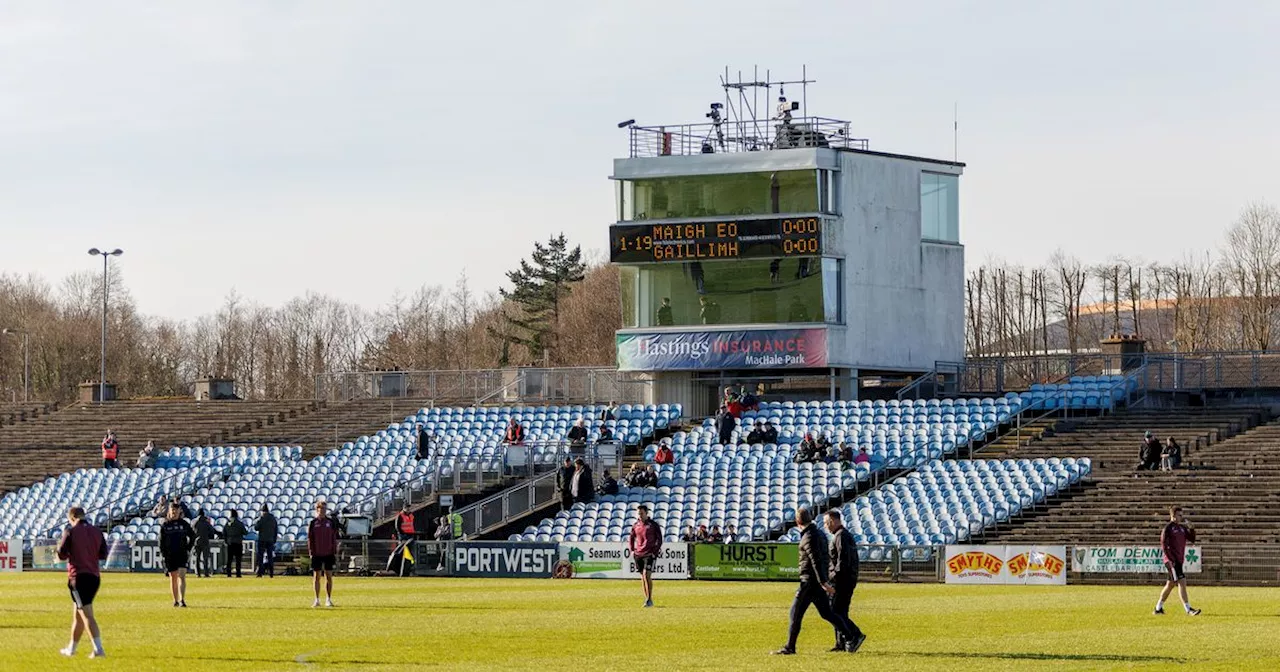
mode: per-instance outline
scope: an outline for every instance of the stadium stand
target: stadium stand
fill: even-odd
[[[623,540],[636,503],[649,503],[669,540],[675,540],[688,525],[734,525],[741,540],[766,539],[782,530],[798,507],[824,507],[887,469],[908,469],[948,455],[995,432],[1018,413],[1022,403],[1016,394],[1005,398],[849,402],[841,401],[764,403],[758,410],[745,412],[734,434],[735,440],[758,419],[771,421],[779,430],[779,444],[719,445],[712,419],[689,431],[673,433],[670,440],[676,456],[675,465],[659,465],[659,488],[621,488],[618,495],[605,495],[590,504],[577,504],[509,539],[550,541]],[[793,456],[806,431],[821,434],[837,442],[847,442],[867,449],[872,462],[843,469],[837,464],[795,464]],[[644,452],[645,462],[652,462],[658,446],[650,444]]]
[[[45,478],[101,463],[99,447],[106,429],[115,428],[121,447],[122,462],[130,462],[149,439],[159,447],[222,443],[316,411],[323,404],[313,401],[223,401],[160,400],[156,401],[118,401],[101,404],[71,406],[21,422],[0,427],[0,455],[22,454],[22,459],[0,458],[0,494]]]
[[[0,426],[13,424],[25,421],[56,410],[57,404],[39,402],[0,402]]]
[[[573,421],[582,416],[592,427],[592,440],[597,437],[598,418],[604,406],[424,408],[372,436],[365,436],[312,460],[302,460],[302,448],[279,449],[205,448],[176,448],[161,458],[165,465],[170,460],[189,460],[205,466],[234,465],[227,480],[199,484],[187,501],[192,509],[204,508],[217,525],[224,525],[232,508],[250,516],[265,502],[281,520],[281,543],[303,540],[311,508],[321,498],[338,510],[349,507],[361,511],[371,496],[438,470],[442,477],[451,475],[455,469],[475,470],[481,467],[501,473],[504,459],[502,436],[509,419],[515,418],[525,425],[534,463],[549,466],[557,460],[558,442],[563,441]],[[681,410],[678,405],[641,406],[622,405],[609,424],[623,440],[636,443],[679,420]],[[137,516],[120,534],[146,539],[155,538],[160,520]],[[433,459],[419,462],[415,457],[417,423],[434,433]],[[230,450],[229,457],[216,457]]]
[[[316,411],[281,424],[267,426],[246,432],[236,437],[240,443],[263,445],[298,445],[304,447],[304,457],[310,459],[324,454],[347,443],[356,441],[359,437],[372,435],[403,418],[406,412],[414,412],[429,405],[429,399],[389,398],[385,399],[360,399],[341,402],[329,402]]]
[[[1031,460],[935,460],[919,469],[882,486],[842,507],[842,513],[859,544],[914,546],[941,545],[967,541],[988,529],[1006,523],[1084,478],[1092,468],[1088,459],[1052,458]],[[791,542],[798,541],[799,531],[793,528],[781,540]]]
[[[982,452],[983,458],[1034,459],[1070,454],[1090,457],[1094,470],[1082,488],[1054,507],[1030,514],[1016,524],[987,535],[988,541],[1008,542],[1101,543],[1124,544],[1151,543],[1171,504],[1184,505],[1204,539],[1251,541],[1275,539],[1280,526],[1277,463],[1272,454],[1280,429],[1273,424],[1248,432],[1261,418],[1261,409],[1244,407],[1134,411],[1096,419],[1059,420],[1048,434],[1023,446],[1001,446]],[[1183,468],[1172,472],[1136,471],[1139,447],[1145,431],[1152,431],[1158,439],[1173,435],[1183,448]]]

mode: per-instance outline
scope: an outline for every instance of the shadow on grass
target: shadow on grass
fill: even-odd
[[[1002,652],[979,653],[963,652],[911,652],[885,652],[879,655],[932,658],[952,658],[975,659],[1064,661],[1140,663],[1150,662],[1187,663],[1186,659],[1177,657],[1109,654],[1065,654]]]
[[[283,611],[292,611],[322,613],[357,612],[368,612],[373,613],[391,611],[408,611],[419,613],[434,611],[492,611],[503,610],[499,607],[472,605],[468,606],[460,605],[434,605],[412,606],[405,605],[365,606],[340,606],[332,608],[322,607],[315,608],[308,606],[282,606],[200,605],[191,609],[195,610],[270,611],[274,612]]]
[[[394,663],[387,661],[378,661],[354,659],[312,660],[300,661],[288,658],[266,658],[215,656],[166,656],[162,658],[157,657],[151,659],[169,662],[176,661],[202,661],[236,663],[263,663],[278,666],[290,666],[294,665],[315,666],[385,666]]]

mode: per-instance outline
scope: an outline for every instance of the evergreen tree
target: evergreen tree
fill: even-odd
[[[500,295],[518,309],[518,315],[503,312],[504,328],[500,331],[490,328],[489,333],[504,340],[504,355],[512,342],[525,346],[535,361],[550,365],[555,348],[555,336],[560,324],[560,313],[563,300],[571,291],[572,284],[583,280],[586,268],[582,258],[580,246],[569,247],[566,236],[562,233],[551,238],[545,243],[536,243],[530,260],[521,260],[518,269],[506,273],[512,287],[500,289]]]

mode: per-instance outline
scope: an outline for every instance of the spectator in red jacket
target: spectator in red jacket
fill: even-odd
[[[510,445],[519,445],[523,444],[525,437],[525,430],[515,418],[512,418],[507,426],[504,437],[504,442]]]
[[[105,657],[100,632],[93,612],[93,602],[100,585],[99,563],[107,559],[108,552],[104,537],[99,529],[86,521],[84,509],[77,506],[70,509],[68,513],[69,528],[65,529],[56,549],[59,558],[67,561],[68,585],[74,605],[71,643],[59,652],[68,657],[74,656],[80,639],[87,629],[92,639],[93,647],[90,657]]]
[[[646,505],[641,504],[637,508],[638,519],[631,529],[628,544],[636,569],[641,576],[645,599],[644,608],[652,607],[652,573],[661,551],[663,533],[660,526],[649,517],[649,511]]]
[[[323,501],[316,503],[315,516],[308,526],[307,541],[313,575],[313,585],[315,598],[312,608],[319,607],[320,584],[322,575],[325,580],[326,606],[333,607],[332,595],[333,579],[333,571],[336,566],[336,558],[338,546],[338,523],[327,514],[327,504]]]
[[[666,464],[674,464],[674,453],[668,445],[664,443],[659,446],[654,458],[654,463],[659,465]]]

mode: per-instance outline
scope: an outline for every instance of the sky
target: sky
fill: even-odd
[[[39,274],[53,281],[100,264],[86,255],[88,247],[124,248],[118,263],[142,312],[182,320],[215,311],[229,292],[272,306],[312,290],[375,309],[425,284],[452,285],[463,271],[477,290],[494,291],[535,242],[562,231],[586,249],[603,253],[614,214],[611,162],[628,150],[622,119],[656,125],[702,121],[708,103],[722,98],[718,75],[759,66],[787,79],[808,67],[810,113],[849,120],[873,150],[951,159],[955,150],[968,167],[961,182],[961,235],[970,267],[992,259],[1037,265],[1058,248],[1091,262],[1119,253],[1154,261],[1217,248],[1238,212],[1252,200],[1280,204],[1280,3],[1258,1],[890,2],[704,2],[700,0],[493,2],[234,0],[156,3],[7,0],[0,4],[0,272]]]

